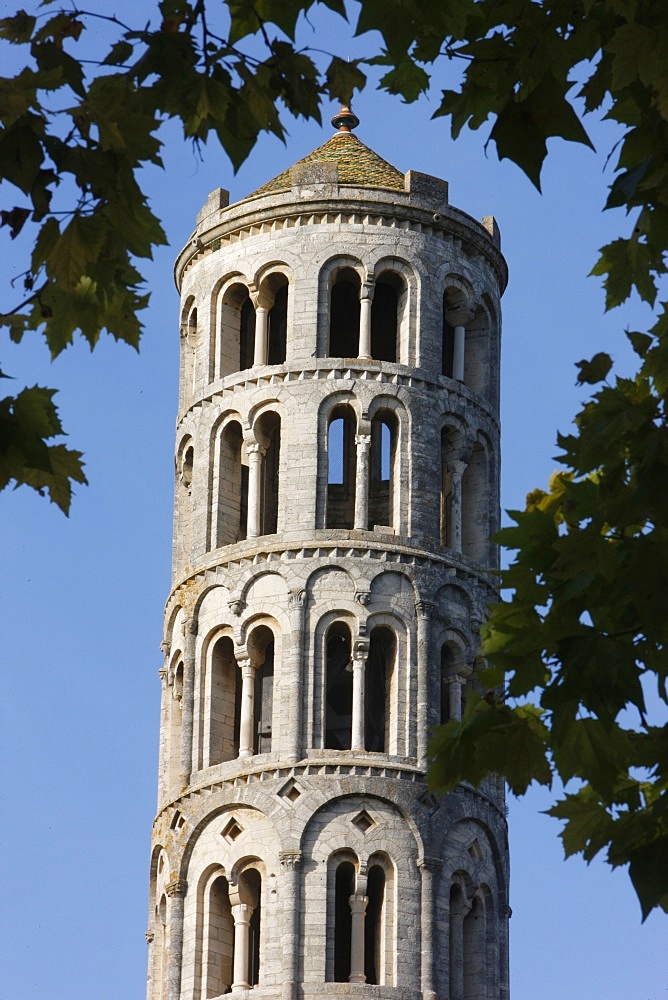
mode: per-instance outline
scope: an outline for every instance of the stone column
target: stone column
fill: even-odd
[[[354,528],[358,530],[364,530],[368,528],[369,467],[369,461],[371,441],[370,435],[356,433],[355,438],[357,456],[356,469]]]
[[[451,503],[451,537],[448,541],[451,548],[459,554],[462,550],[462,477],[468,465],[462,461],[455,460],[449,463],[452,484]]]
[[[426,766],[427,747],[431,729],[439,722],[438,711],[440,703],[440,695],[435,680],[440,673],[435,664],[432,666],[430,622],[436,606],[431,602],[419,599],[416,603],[417,627],[417,752],[418,764],[422,767]]]
[[[252,757],[254,750],[254,709],[255,667],[250,658],[244,658],[237,661],[240,667],[242,680],[240,721],[239,758]]]
[[[364,732],[365,712],[365,673],[368,650],[368,644],[356,642],[352,654],[353,680],[352,705],[351,750],[365,750]]]
[[[302,757],[302,683],[305,610],[307,595],[305,590],[292,590],[289,595],[290,644],[286,656],[286,699],[285,705],[287,724],[287,730],[284,736],[284,755],[289,762],[295,762]]]
[[[169,937],[167,983],[167,994],[168,1000],[180,1000],[181,990],[181,974],[182,960],[184,899],[187,888],[187,884],[185,880],[176,877],[165,886],[165,891],[168,898],[168,933]]]
[[[266,307],[258,305],[255,310],[255,317],[254,357],[253,364],[255,366],[266,365],[268,353],[268,311]]]
[[[282,879],[283,897],[281,935],[281,946],[283,954],[283,1000],[295,1000],[300,973],[298,956],[300,940],[299,929],[300,905],[300,867],[303,853],[298,850],[278,853],[283,875]]]
[[[462,325],[455,325],[454,330],[453,361],[453,378],[464,383],[464,367],[465,345],[465,327]]]
[[[181,775],[183,784],[188,784],[192,770],[193,725],[194,715],[194,680],[198,623],[195,616],[185,620],[184,628],[185,644],[183,667],[183,687],[181,707],[182,713]]]
[[[167,745],[169,726],[169,700],[170,694],[168,684],[168,664],[170,649],[169,643],[162,643],[161,646],[164,656],[163,666],[159,668],[159,675],[161,686],[159,753],[158,781],[159,805],[166,794],[168,785],[168,774]]]
[[[366,979],[364,971],[365,959],[365,916],[368,900],[366,895],[355,894],[349,897],[349,903],[351,911],[351,969],[349,979],[349,983],[365,983]]]
[[[146,992],[147,1000],[153,1000],[153,987],[154,965],[154,933],[151,931],[146,931],[145,936],[148,947],[148,960],[147,983],[147,990]]]
[[[261,534],[261,498],[262,476],[262,465],[266,449],[256,443],[247,446],[249,462],[248,491],[247,537],[255,537]]]
[[[462,702],[462,687],[464,683],[464,678],[459,674],[453,674],[448,677],[448,697],[449,719],[452,720],[460,721],[462,716],[461,708]]]
[[[509,920],[512,915],[512,908],[507,904],[503,904],[500,908],[500,913],[499,956],[500,982],[499,995],[501,1000],[508,1000],[509,996]]]
[[[421,879],[421,985],[423,1000],[436,1000],[436,994],[434,990],[434,884],[435,878],[442,866],[441,861],[436,858],[424,857],[418,861]]]
[[[231,910],[234,921],[234,945],[232,990],[243,989],[250,989],[248,978],[249,936],[249,928],[253,907],[244,903],[239,903],[231,906]]]
[[[371,350],[371,315],[374,286],[373,282],[362,282],[360,293],[360,316],[359,349],[358,357],[361,359],[369,359],[372,357]]]

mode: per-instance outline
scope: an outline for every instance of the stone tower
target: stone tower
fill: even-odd
[[[173,584],[165,615],[158,809],[151,862],[148,1000],[203,1000],[246,991],[274,1000],[314,1000],[323,996],[413,1000],[508,1000],[508,854],[503,785],[498,780],[436,798],[427,791],[425,776],[429,731],[440,722],[460,715],[465,688],[475,682],[478,628],[495,588],[487,573],[497,557],[488,537],[498,522],[500,298],[507,276],[493,217],[479,223],[449,204],[447,182],[412,170],[404,175],[365,146],[350,130],[359,123],[349,109],[341,109],[332,139],[236,205],[221,188],[210,195],[175,268],[181,299],[181,370],[177,428]]]

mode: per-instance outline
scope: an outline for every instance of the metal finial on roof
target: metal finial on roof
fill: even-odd
[[[331,122],[334,127],[340,132],[345,133],[350,133],[352,129],[356,127],[361,123],[348,104],[342,104],[338,113],[332,117]]]

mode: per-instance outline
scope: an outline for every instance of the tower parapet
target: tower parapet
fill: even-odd
[[[159,794],[151,872],[149,1000],[202,1000],[253,988],[264,998],[315,998],[323,993],[423,1000],[507,1000],[508,859],[503,787],[499,781],[434,798],[426,789],[427,744],[434,725],[460,716],[463,696],[475,679],[479,624],[491,599],[496,552],[488,538],[498,525],[500,298],[507,279],[495,220],[476,221],[449,204],[447,182],[411,170],[404,176],[352,134],[356,116],[342,108],[331,140],[236,205],[222,189],[211,194],[175,267],[181,302],[181,371],[177,431],[173,584],[165,619]]]

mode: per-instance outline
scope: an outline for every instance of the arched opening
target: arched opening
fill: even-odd
[[[443,296],[441,374],[461,382],[465,382],[465,349],[466,333],[464,325],[470,317],[467,301],[467,297],[463,289],[454,284],[445,288]]]
[[[163,892],[156,906],[154,943],[153,941],[154,955],[153,967],[154,977],[154,983],[157,984],[156,1000],[165,1000],[167,989],[166,981],[167,963],[167,898]]]
[[[464,913],[467,908],[461,888],[458,884],[453,884],[450,889],[449,910],[449,1000],[464,1000],[463,987],[463,925]]]
[[[464,918],[462,931],[463,941],[463,1000],[486,1000],[487,994],[487,965],[485,916],[484,907],[479,897],[475,896],[469,911]]]
[[[327,439],[328,477],[327,494],[326,527],[350,529],[354,528],[355,500],[356,458],[355,433],[357,425],[356,416],[352,408],[344,403],[333,409],[329,417]]]
[[[221,873],[211,884],[205,904],[205,951],[203,964],[205,980],[203,994],[204,998],[213,998],[231,992],[233,977],[234,927],[227,878]]]
[[[329,628],[326,635],[326,650],[325,689],[326,693],[325,710],[325,749],[351,750],[352,726],[353,679],[351,654],[352,648],[352,639],[349,627],[344,622],[335,622]]]
[[[239,360],[239,370],[244,370],[252,367],[253,365],[255,346],[255,326],[256,320],[255,309],[252,302],[247,296],[241,308],[240,317]]]
[[[395,525],[394,509],[396,502],[395,492],[397,443],[398,437],[398,421],[396,416],[391,410],[381,410],[373,418],[371,424],[370,462],[369,479],[369,529],[376,527],[386,527],[394,531]]]
[[[181,566],[189,563],[190,559],[192,536],[192,498],[191,493],[194,459],[194,450],[191,438],[187,438],[182,442],[177,460],[177,488],[176,511],[175,554]]]
[[[440,504],[440,540],[442,545],[461,552],[461,485],[465,464],[461,459],[463,446],[461,433],[456,427],[446,427],[441,429],[440,444],[440,471],[441,477]]]
[[[347,267],[338,271],[330,294],[329,357],[357,358],[359,353],[360,303],[360,288],[361,284],[359,276],[353,268]]]
[[[476,563],[483,564],[487,563],[487,548],[489,540],[489,504],[487,458],[484,447],[480,442],[476,442],[473,447],[470,460],[464,472],[462,480],[462,554]]]
[[[367,890],[368,902],[365,917],[365,947],[364,951],[365,961],[364,971],[367,984],[378,985],[384,983],[385,950],[385,901],[386,879],[385,872],[381,865],[376,864],[369,867],[367,881]]]
[[[255,312],[247,286],[238,280],[224,290],[220,305],[220,331],[218,347],[218,377],[224,377],[251,366],[253,361],[255,321]]]
[[[220,440],[220,454],[218,478],[218,498],[216,546],[231,544],[247,537],[248,495],[248,457],[244,443],[241,425],[237,420],[231,420],[223,429]]]
[[[248,934],[247,977],[248,984],[251,988],[258,985],[260,981],[261,959],[261,921],[262,899],[262,879],[259,871],[253,868],[243,872],[241,880],[246,896],[252,900],[252,912],[250,918]]]
[[[396,645],[395,636],[391,629],[385,626],[376,626],[371,633],[365,671],[365,749],[370,752],[390,753],[390,736],[392,675],[395,657]]]
[[[255,664],[254,679],[254,754],[271,752],[272,742],[273,700],[275,643],[273,634],[267,626],[259,626],[252,633],[249,639],[249,647]]]
[[[174,669],[171,691],[172,696],[169,702],[169,729],[170,735],[169,744],[170,782],[172,788],[179,783],[182,768],[181,761],[182,733],[182,709],[184,664],[180,660]]]
[[[281,423],[279,415],[273,412],[262,414],[256,425],[256,434],[265,449],[261,469],[260,496],[260,534],[275,534],[278,528],[279,490],[279,474]]]
[[[459,716],[453,715],[451,703],[451,682],[454,671],[454,656],[452,651],[448,644],[444,643],[441,648],[440,661],[440,724],[442,725],[454,718],[461,718],[461,713]]]
[[[400,300],[405,290],[404,282],[399,275],[391,271],[385,271],[376,279],[371,309],[371,356],[378,361],[396,362],[399,354],[397,342],[398,337]]]
[[[351,861],[342,861],[337,867],[335,873],[334,912],[334,974],[333,978],[335,982],[348,982],[351,971],[352,917],[349,901],[355,890],[355,867]]]
[[[237,758],[239,751],[240,721],[241,713],[241,687],[238,667],[234,654],[234,646],[231,638],[226,636],[219,639],[214,645],[211,657],[210,678],[210,706],[207,719],[209,730],[207,743],[208,755],[204,762],[205,766],[213,765]]]
[[[491,401],[491,381],[494,376],[495,360],[492,356],[490,338],[490,326],[486,313],[482,307],[478,307],[466,330],[465,353],[465,361],[466,383],[472,391]]]
[[[288,284],[286,279],[285,283],[280,286],[276,292],[273,305],[270,309],[268,315],[268,348],[267,359],[269,365],[284,364],[286,359],[287,337]]]

